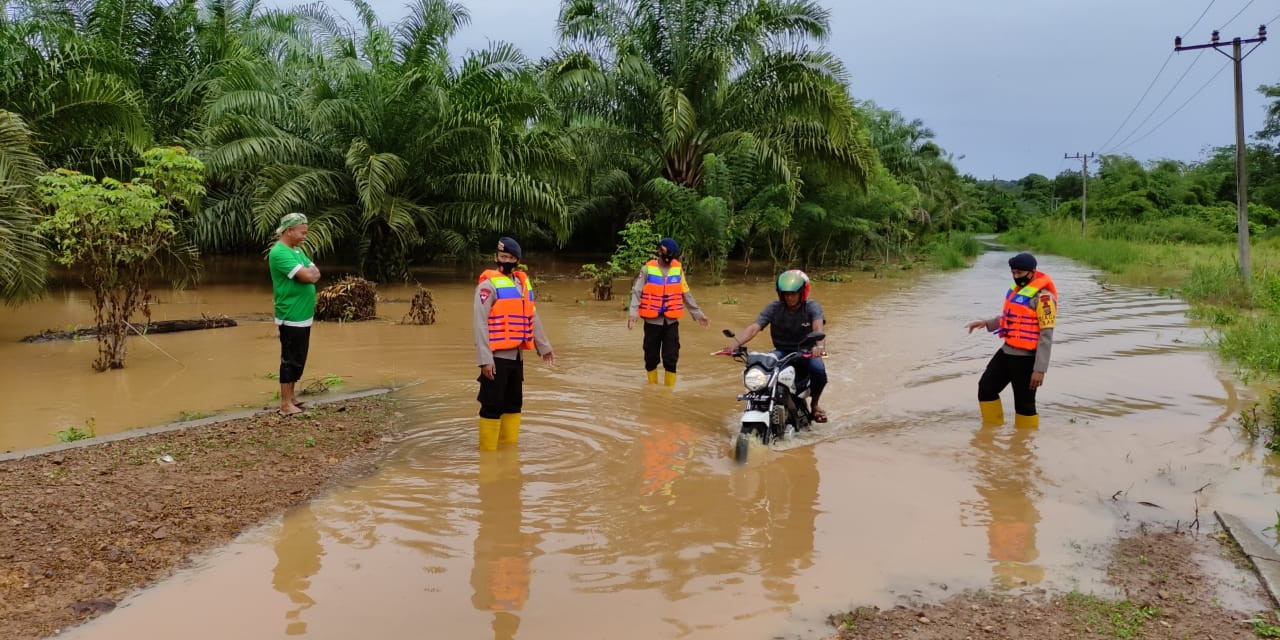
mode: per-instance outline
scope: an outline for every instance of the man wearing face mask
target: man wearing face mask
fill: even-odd
[[[1030,253],[1019,253],[1008,261],[1014,283],[1006,294],[1002,315],[995,318],[970,322],[967,326],[969,332],[981,327],[1003,338],[1005,343],[989,362],[978,384],[978,399],[984,424],[994,425],[1003,424],[1003,410],[999,393],[1012,383],[1015,403],[1015,428],[1036,428],[1040,422],[1035,403],[1036,390],[1041,386],[1048,367],[1057,313],[1058,297],[1056,288],[1049,276],[1037,270],[1037,261]]]
[[[687,309],[702,327],[709,327],[710,321],[698,306],[692,295],[679,260],[679,246],[673,238],[664,238],[659,242],[657,258],[649,261],[634,282],[627,325],[630,330],[639,318],[644,318],[644,334],[643,347],[647,379],[650,384],[658,384],[657,367],[660,361],[664,368],[664,386],[674,387],[677,376],[677,363],[679,355],[679,320]]]
[[[523,351],[535,349],[547,365],[554,365],[554,355],[535,310],[533,290],[524,272],[514,270],[522,256],[520,245],[509,236],[498,240],[494,269],[488,269],[480,275],[473,306],[473,322],[478,364],[480,368],[478,400],[481,404],[479,415],[479,449],[485,451],[496,450],[499,443],[512,444],[517,443],[522,411]]]

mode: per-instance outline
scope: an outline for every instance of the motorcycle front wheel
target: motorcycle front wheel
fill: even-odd
[[[734,459],[737,464],[745,464],[747,460],[749,451],[749,443],[750,437],[747,433],[743,432],[737,435],[734,447]]]
[[[745,463],[747,459],[753,432],[757,434],[762,440],[767,437],[768,425],[761,423],[751,422],[753,423],[743,423],[741,427],[740,433],[736,436],[734,444],[734,458],[737,463],[741,464]]]

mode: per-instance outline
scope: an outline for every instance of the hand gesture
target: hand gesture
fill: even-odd
[[[986,327],[986,320],[976,320],[968,323],[966,326],[970,335],[975,329]]]
[[[544,363],[549,366],[553,366],[555,362],[555,356],[553,352],[548,352],[542,356]]]
[[[638,316],[633,315],[628,317],[627,324],[628,330],[632,329],[635,323],[639,320]]]
[[[709,327],[711,323],[709,319],[705,316],[703,316],[696,321],[704,328]]]

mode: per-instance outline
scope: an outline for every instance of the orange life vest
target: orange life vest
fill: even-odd
[[[679,260],[672,260],[667,275],[663,275],[657,260],[650,260],[645,266],[646,281],[642,290],[637,314],[643,318],[657,318],[661,316],[676,320],[684,315],[682,269]]]
[[[998,332],[1010,347],[1031,351],[1037,349],[1040,333],[1040,327],[1036,309],[1038,297],[1052,295],[1055,300],[1057,295],[1056,286],[1046,274],[1036,271],[1031,282],[1027,286],[1020,288],[1015,284],[1011,286],[1006,296]]]
[[[496,299],[490,310],[488,318],[488,333],[490,350],[495,351],[519,348],[534,349],[533,332],[533,321],[535,310],[533,299],[533,291],[524,272],[513,271],[513,278],[491,268],[480,275],[479,282],[491,281],[496,290]]]

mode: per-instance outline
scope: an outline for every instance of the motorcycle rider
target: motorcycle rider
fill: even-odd
[[[789,270],[781,273],[776,282],[778,300],[770,302],[761,312],[755,321],[740,332],[727,350],[731,352],[746,344],[768,326],[776,355],[780,357],[800,350],[800,345],[809,333],[823,330],[825,322],[821,305],[817,301],[810,299],[810,280],[802,270]],[[827,415],[819,406],[819,400],[828,378],[822,358],[826,355],[825,343],[819,342],[813,346],[813,358],[800,358],[794,363],[798,374],[808,374],[810,382],[811,413],[815,422],[827,423]]]

